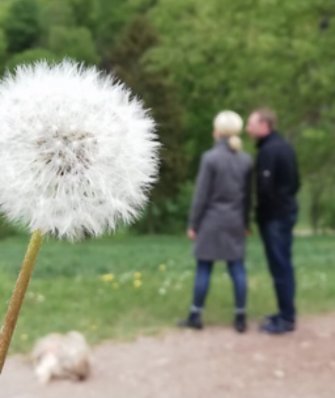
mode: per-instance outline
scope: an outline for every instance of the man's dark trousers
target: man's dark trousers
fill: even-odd
[[[288,215],[277,219],[259,222],[260,232],[263,240],[269,268],[273,280],[280,316],[287,321],[291,322],[295,322],[296,310],[294,305],[296,288],[295,276],[292,259],[293,229],[297,219],[297,212],[295,211]]]

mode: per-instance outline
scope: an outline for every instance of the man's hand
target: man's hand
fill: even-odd
[[[187,231],[187,235],[190,240],[195,240],[196,238],[196,231],[195,233],[194,229],[190,228]]]

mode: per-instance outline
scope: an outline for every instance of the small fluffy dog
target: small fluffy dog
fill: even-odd
[[[34,366],[36,376],[41,383],[47,383],[54,378],[65,378],[75,380],[84,380],[89,376],[91,364],[90,357],[90,349],[83,335],[76,331],[72,331],[66,334],[60,334],[56,333],[50,334],[38,340],[34,347],[31,355]]]

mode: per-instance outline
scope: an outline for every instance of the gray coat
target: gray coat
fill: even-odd
[[[251,157],[243,152],[233,152],[225,140],[221,140],[210,150],[203,155],[197,179],[196,187],[189,219],[189,227],[194,229],[197,233],[195,245],[195,255],[197,259],[206,260],[243,260],[245,253],[245,232],[248,227],[251,196],[252,162]]]

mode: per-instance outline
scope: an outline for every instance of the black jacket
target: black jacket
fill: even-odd
[[[273,132],[269,135],[258,142],[258,154],[256,164],[257,204],[257,218],[258,222],[266,222],[271,220],[285,217],[298,210],[296,196],[300,185],[298,167],[294,150],[289,143],[284,140],[277,132]]]

